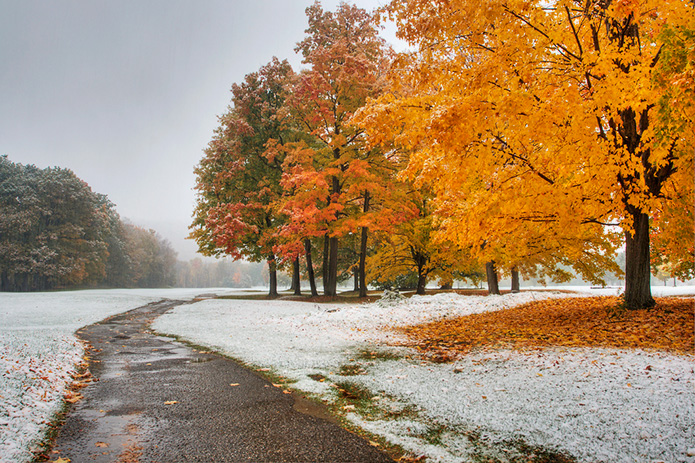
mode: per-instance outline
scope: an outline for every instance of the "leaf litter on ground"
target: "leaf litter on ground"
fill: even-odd
[[[639,310],[622,310],[618,308],[620,298],[614,297],[548,299],[535,301],[505,310],[473,314],[400,328],[396,330],[407,334],[411,342],[405,344],[440,353],[440,357],[447,358],[445,351],[465,352],[482,348],[505,348],[510,349],[556,347],[580,347],[659,350],[677,353],[693,353],[695,349],[695,298],[656,298],[657,303],[654,308]]]

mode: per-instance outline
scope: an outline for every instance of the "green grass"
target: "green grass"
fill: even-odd
[[[50,460],[50,454],[61,427],[65,423],[66,417],[71,408],[71,405],[63,401],[60,406],[59,410],[55,414],[50,421],[47,429],[39,442],[32,446],[32,463],[46,462]]]
[[[374,360],[393,361],[403,359],[404,355],[395,352],[391,350],[387,350],[375,348],[373,349],[364,349],[360,351],[357,357],[358,359],[367,360]]]

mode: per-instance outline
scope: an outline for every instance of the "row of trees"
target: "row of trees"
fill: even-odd
[[[449,283],[455,278],[478,277],[484,267],[491,292],[497,292],[497,271],[510,274],[515,288],[519,274],[562,281],[571,278],[567,268],[598,284],[606,272],[621,273],[613,257],[622,245],[626,250],[625,305],[634,308],[653,306],[649,283],[650,259],[662,266],[666,261],[682,279],[693,276],[693,152],[695,16],[692,3],[681,0],[561,0],[557,1],[523,0],[460,1],[394,0],[376,16],[343,2],[335,12],[324,11],[318,1],[307,9],[309,26],[297,49],[306,68],[296,74],[286,61],[274,60],[232,88],[233,100],[196,170],[198,198],[191,232],[203,254],[268,261],[272,296],[276,294],[276,265],[291,267],[297,281],[302,257],[312,291],[316,295],[314,261],[317,256],[325,295],[334,296],[338,278],[356,275],[362,296],[369,280],[392,280],[405,273],[417,273],[419,293],[429,277]],[[378,35],[377,21],[387,17],[396,22],[399,35],[413,50],[395,55]]]
[[[122,221],[106,196],[94,193],[88,185],[68,169],[56,168],[40,169],[32,165],[15,164],[4,155],[0,159],[0,291],[28,291],[103,285],[117,287],[147,287],[166,286],[174,283],[174,264],[177,256],[170,245],[153,231],[140,228]]]
[[[375,18],[359,8],[342,3],[335,13],[324,11],[318,3],[307,9],[309,24],[306,38],[296,46],[308,68],[299,74],[295,73],[287,61],[274,60],[232,88],[233,105],[220,119],[220,124],[196,171],[198,200],[192,232],[203,254],[269,262],[270,294],[277,295],[276,269],[280,265],[293,268],[295,288],[299,289],[300,255],[313,295],[317,294],[316,279],[321,278],[326,296],[335,296],[338,279],[356,277],[361,295],[366,295],[367,261],[378,243],[390,246],[371,256],[376,278],[392,278],[394,265],[403,273],[417,269],[422,293],[426,279],[438,272],[449,281],[457,271],[462,278],[467,268],[450,243],[437,243],[431,235],[432,220],[428,194],[405,182],[397,182],[396,177],[405,160],[401,154],[370,146],[364,129],[350,122],[356,111],[381,94],[385,82],[382,73],[389,63],[389,52],[375,25]]]

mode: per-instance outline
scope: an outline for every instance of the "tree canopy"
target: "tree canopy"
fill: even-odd
[[[3,155],[0,159],[0,291],[29,291],[102,285],[119,287],[138,286],[165,286],[173,284],[173,271],[176,255],[167,242],[156,234],[122,222],[113,205],[106,196],[96,193],[70,170],[56,167],[40,169],[32,165],[15,164]]]
[[[664,220],[684,222],[692,234],[692,202],[686,207],[672,207],[679,198],[692,198],[693,131],[692,126],[692,91],[681,85],[693,77],[687,66],[685,41],[692,40],[693,4],[683,1],[529,1],[525,0],[457,1],[393,0],[385,11],[399,26],[399,35],[417,49],[401,55],[391,73],[391,89],[374,104],[362,120],[373,138],[394,141],[400,148],[414,151],[406,174],[434,189],[444,237],[471,248],[483,260],[498,260],[509,265],[528,262],[553,266],[562,261],[592,280],[615,268],[609,257],[624,240],[627,250],[625,303],[632,308],[653,305],[649,287],[649,233],[660,229]],[[676,92],[671,82],[681,84]]]

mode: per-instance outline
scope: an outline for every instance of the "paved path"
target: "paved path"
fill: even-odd
[[[163,300],[111,318],[81,330],[78,334],[95,347],[89,369],[98,380],[80,391],[86,397],[73,407],[56,441],[52,461],[127,463],[138,462],[174,463],[179,462],[386,462],[392,460],[364,440],[317,415],[326,412],[320,407],[296,402],[296,397],[287,394],[264,379],[233,361],[215,354],[198,352],[179,343],[148,333],[148,326],[155,317],[183,302]],[[303,408],[313,414],[302,413],[296,408]]]

